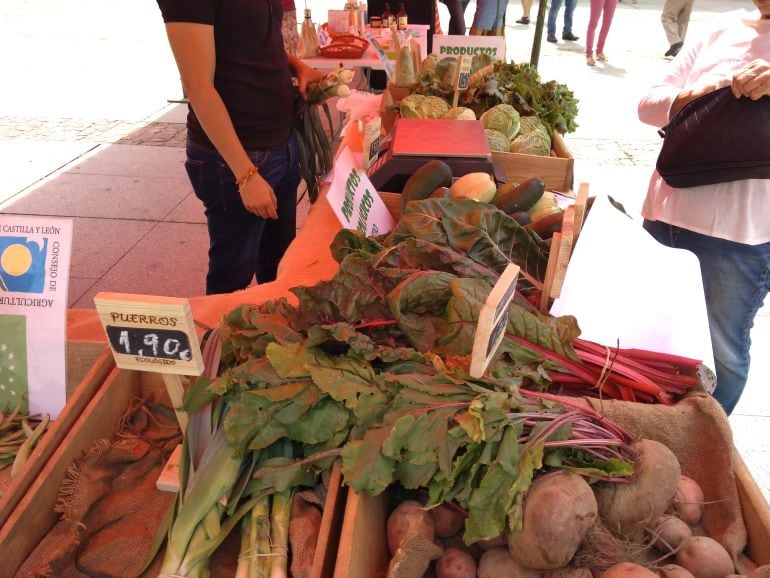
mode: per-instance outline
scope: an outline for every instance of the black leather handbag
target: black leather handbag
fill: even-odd
[[[745,97],[735,98],[728,86],[697,98],[686,104],[659,133],[664,139],[656,164],[657,171],[671,187],[684,188],[747,179],[770,179],[770,98],[766,96],[754,101]]]

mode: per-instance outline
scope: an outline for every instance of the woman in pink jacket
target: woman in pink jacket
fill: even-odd
[[[602,21],[596,46],[596,59],[600,61],[608,61],[607,57],[604,52],[604,46],[613,18],[619,0],[590,0],[590,13],[586,36],[586,61],[588,66],[594,66],[596,63],[594,59],[594,41],[596,28],[601,15]]]
[[[683,188],[671,187],[656,170],[652,175],[642,212],[645,228],[659,241],[667,246],[689,250],[699,258],[706,302],[717,380],[714,395],[728,415],[735,409],[746,385],[750,363],[751,328],[770,288],[770,179],[754,178]],[[752,0],[758,11],[723,14],[706,33],[676,57],[663,75],[640,101],[637,112],[641,121],[661,128],[689,101],[724,86],[730,86],[734,97],[740,99],[767,99],[770,94],[770,1]],[[740,129],[744,134],[767,129],[761,123]]]

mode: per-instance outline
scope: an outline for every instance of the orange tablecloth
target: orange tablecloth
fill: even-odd
[[[340,223],[325,198],[328,185],[324,185],[318,200],[312,205],[305,222],[279,264],[278,279],[274,282],[255,286],[233,293],[189,298],[193,319],[203,327],[215,327],[224,315],[243,303],[261,303],[274,298],[285,296],[294,303],[296,299],[289,289],[298,286],[309,286],[332,277],[339,268],[328,247],[341,227]],[[68,314],[67,341],[92,341],[106,342],[106,337],[96,310],[92,309],[69,309]],[[346,133],[340,146],[347,146],[354,152],[361,152],[363,137],[355,122]]]
[[[340,228],[339,222],[328,204],[322,196],[311,208],[304,225],[282,259],[276,281],[228,294],[194,297],[189,299],[193,318],[201,325],[212,327],[218,323],[222,316],[242,303],[260,303],[276,297],[285,296],[293,300],[293,296],[288,290],[294,286],[312,285],[319,281],[331,278],[337,270],[337,264],[332,257],[329,248],[331,242]],[[68,313],[68,341],[106,341],[106,337],[96,311],[92,309],[70,309]]]

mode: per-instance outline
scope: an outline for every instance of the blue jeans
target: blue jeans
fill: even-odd
[[[738,403],[747,380],[750,362],[750,332],[756,315],[762,305],[770,287],[770,243],[755,245],[746,245],[704,235],[658,221],[644,221],[644,227],[657,240],[667,246],[689,250],[699,257],[717,376],[717,384],[714,396],[729,415]]]
[[[565,7],[563,29],[561,34],[571,34],[572,32],[573,15],[577,4],[577,0],[551,0],[551,5],[548,13],[547,24],[547,34],[555,36],[556,32],[556,21],[558,13],[563,3]]]
[[[504,28],[505,23],[505,16],[508,3],[508,0],[477,0],[475,12],[472,27],[476,29],[491,31]]]
[[[277,199],[278,220],[264,219],[246,210],[241,200],[232,171],[217,152],[188,141],[185,167],[195,194],[204,204],[210,240],[209,253],[209,267],[206,280],[206,294],[229,293],[246,288],[256,276],[257,283],[265,283],[276,279],[278,263],[296,234],[296,218],[297,188],[301,180],[296,136],[292,134],[287,144],[274,148],[247,152],[260,174],[272,187]]]

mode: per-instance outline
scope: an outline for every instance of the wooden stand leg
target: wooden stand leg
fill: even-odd
[[[188,420],[186,412],[182,409],[184,394],[184,388],[180,376],[175,374],[161,374],[170,398],[177,416],[182,433],[186,433]]]

